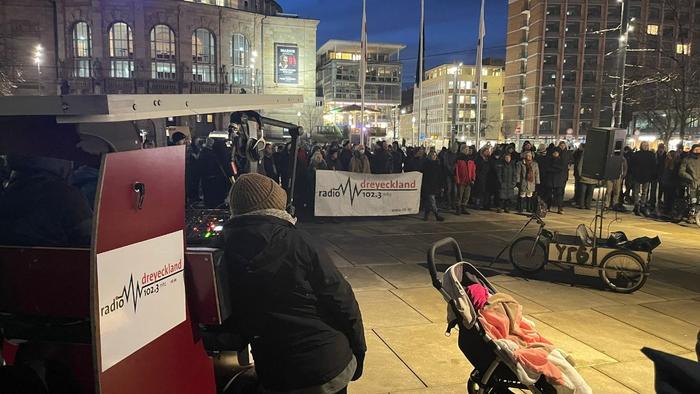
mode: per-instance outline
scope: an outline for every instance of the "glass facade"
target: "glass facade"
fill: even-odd
[[[133,56],[133,39],[131,27],[127,24],[123,22],[117,22],[112,25],[109,30],[109,51],[111,67],[110,68],[110,76],[113,78],[132,78],[134,69]]]
[[[193,56],[192,65],[193,80],[196,82],[208,82],[213,83],[217,81],[216,75],[217,71],[216,48],[215,39],[213,33],[205,29],[200,28],[194,31],[192,37],[192,52]]]
[[[237,33],[231,37],[231,59],[232,81],[233,85],[238,85],[247,86],[251,85],[251,81],[252,69],[249,65],[250,59],[250,44],[247,38],[243,34]]]
[[[92,51],[92,41],[91,32],[88,24],[82,21],[75,24],[72,31],[73,53],[73,76],[77,78],[88,78],[92,77],[92,69],[91,65]]]
[[[151,79],[175,80],[177,75],[176,72],[176,46],[175,35],[172,29],[166,25],[155,25],[151,31],[150,37],[151,43]]]

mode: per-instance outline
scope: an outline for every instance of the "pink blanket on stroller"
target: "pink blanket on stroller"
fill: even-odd
[[[555,348],[551,342],[541,336],[534,328],[532,324],[522,317],[522,306],[510,296],[506,294],[499,293],[491,295],[487,303],[479,313],[479,320],[485,330],[493,340],[511,354],[511,358],[524,369],[524,373],[534,381],[542,375],[561,392],[558,388],[567,388],[562,392],[586,392],[590,389],[571,365],[562,366],[562,362],[568,365],[570,360],[564,359],[561,352]],[[578,387],[580,381],[584,387]]]

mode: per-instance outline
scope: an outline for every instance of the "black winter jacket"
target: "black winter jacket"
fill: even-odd
[[[427,195],[433,194],[431,195],[439,194],[441,190],[444,187],[446,178],[444,170],[441,164],[438,160],[425,160],[422,170],[423,175],[422,184],[423,193]]]
[[[226,324],[251,342],[256,371],[261,382],[266,388],[278,391],[287,391],[319,385],[328,382],[342,372],[355,354],[359,361],[364,358],[366,347],[361,314],[351,287],[338,271],[326,253],[315,249],[309,236],[285,220],[268,216],[245,216],[234,218],[224,228],[225,262],[228,273],[233,314]]]
[[[656,156],[653,152],[640,150],[635,152],[631,155],[630,174],[632,180],[638,183],[647,183],[653,181],[656,177],[657,167]]]
[[[563,169],[567,167],[566,163],[564,161],[561,156],[557,158],[551,157],[547,157],[547,164],[545,168],[546,178],[545,176],[544,186],[552,188],[559,188],[564,187],[566,180]]]

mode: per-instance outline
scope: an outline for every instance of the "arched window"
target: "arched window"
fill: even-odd
[[[251,68],[249,67],[250,51],[250,44],[246,37],[243,34],[237,33],[232,36],[231,43],[231,58],[232,80],[232,85],[250,85],[250,76],[252,72]]]
[[[91,69],[91,56],[92,52],[91,32],[89,26],[86,22],[79,22],[74,25],[72,34],[73,46],[73,57],[74,63],[73,72],[73,76],[77,78],[89,78],[92,76]]]
[[[194,31],[192,37],[192,49],[193,59],[192,66],[193,80],[196,82],[216,82],[216,75],[217,65],[215,39],[213,34],[207,30],[201,28]]]
[[[151,61],[152,79],[176,80],[176,48],[175,35],[172,29],[166,25],[157,25],[152,28],[150,35],[151,45]]]
[[[117,22],[112,25],[109,30],[109,37],[110,71],[111,78],[132,78],[134,69],[133,56],[133,42],[132,31],[129,25],[123,22]]]

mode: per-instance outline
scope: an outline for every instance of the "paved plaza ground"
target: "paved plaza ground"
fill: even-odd
[[[464,393],[466,380],[472,368],[457,346],[457,335],[445,336],[446,305],[431,284],[425,264],[427,250],[433,241],[452,236],[459,242],[466,260],[477,265],[499,290],[513,295],[524,307],[524,312],[535,322],[540,333],[574,356],[580,372],[597,393],[653,393],[653,366],[639,350],[645,346],[693,359],[700,322],[700,228],[639,218],[629,214],[621,214],[609,230],[626,232],[628,237],[660,235],[663,243],[654,252],[650,278],[642,289],[631,295],[617,294],[604,290],[598,277],[587,277],[584,272],[576,274],[553,267],[529,279],[519,276],[505,259],[489,266],[493,258],[527,219],[523,215],[478,211],[468,216],[445,213],[446,222],[424,221],[416,216],[384,219],[345,219],[320,223],[303,223],[299,226],[313,234],[354,288],[364,319],[368,349],[363,379],[350,385],[351,393]],[[573,234],[578,224],[591,222],[595,212],[568,208],[564,215],[549,214],[546,219],[548,229]],[[454,262],[443,255],[444,265]]]

